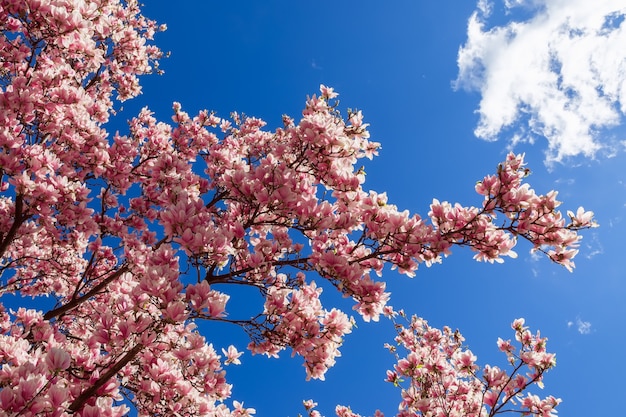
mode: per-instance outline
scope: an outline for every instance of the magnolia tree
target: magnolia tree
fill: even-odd
[[[360,112],[338,113],[333,89],[322,86],[320,94],[308,99],[300,120],[284,117],[284,127],[266,131],[262,120],[234,115],[226,121],[205,110],[192,117],[174,103],[172,123],[158,122],[147,108],[130,122],[127,134],[109,133],[104,128],[117,103],[140,94],[138,76],[156,71],[161,51],[150,43],[155,32],[164,28],[142,16],[135,0],[0,0],[0,292],[26,301],[17,309],[0,308],[0,406],[6,416],[123,416],[133,407],[138,415],[243,416],[255,413],[231,397],[223,365],[239,363],[240,352],[233,345],[219,353],[194,327],[195,320],[228,322],[249,334],[249,351],[274,357],[287,348],[303,358],[307,378],[321,379],[334,363],[345,335],[350,332],[354,322],[344,311],[321,304],[315,280],[324,280],[355,302],[354,308],[366,322],[385,315],[396,323],[397,339],[389,348],[398,360],[386,379],[400,388],[399,416],[486,416],[512,410],[543,416],[552,416],[559,399],[538,397],[527,392],[556,363],[543,338],[531,333],[520,318],[513,323],[515,341],[498,340],[511,368],[479,367],[457,331],[432,329],[425,320],[392,310],[381,274],[386,264],[411,277],[420,265],[438,262],[455,246],[470,246],[479,261],[500,262],[503,256],[515,257],[514,246],[520,238],[570,270],[581,228],[592,227],[592,214],[581,209],[565,218],[557,210],[556,192],[538,196],[523,180],[527,173],[522,156],[511,155],[477,185],[478,208],[434,201],[426,218],[397,209],[384,195],[364,189],[364,172],[354,168],[360,158],[372,158],[380,145],[371,141]],[[228,315],[226,284],[251,287],[263,298],[262,308],[250,319],[235,319]],[[32,309],[31,296],[53,299],[50,310]],[[312,400],[304,403],[309,416],[319,415]],[[337,406],[337,416],[355,416],[347,407]]]

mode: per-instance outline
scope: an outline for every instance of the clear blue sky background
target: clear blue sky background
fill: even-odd
[[[164,75],[143,78],[144,95],[124,105],[121,118],[130,118],[147,104],[161,120],[170,121],[172,101],[179,101],[190,114],[205,108],[226,117],[233,110],[264,118],[272,128],[280,125],[282,113],[298,117],[307,95],[316,93],[321,82],[340,92],[341,108],[360,108],[371,125],[371,137],[384,145],[379,157],[367,165],[367,188],[387,192],[392,203],[425,216],[433,198],[471,205],[481,204],[473,189],[475,182],[495,169],[511,145],[510,137],[529,134],[545,112],[555,111],[549,90],[541,89],[541,65],[534,67],[533,54],[551,39],[533,24],[549,21],[560,12],[588,15],[581,1],[570,1],[571,10],[561,11],[556,1],[538,1],[540,8],[508,7],[496,0],[489,15],[485,1],[422,0],[374,1],[179,1],[150,0],[143,9],[146,15],[169,26],[155,41],[172,56],[162,61]],[[600,127],[593,140],[604,147],[591,158],[588,141],[577,143],[574,135],[563,134],[563,144],[572,144],[560,162],[548,153],[548,144],[559,141],[558,122],[547,139],[535,130],[533,143],[521,141],[513,150],[526,153],[532,173],[528,181],[540,193],[557,188],[565,210],[582,206],[595,212],[601,227],[585,233],[574,274],[545,260],[532,258],[523,242],[518,248],[519,258],[497,265],[476,263],[468,250],[458,250],[441,265],[420,269],[413,280],[389,271],[385,274],[394,306],[425,317],[432,325],[459,328],[481,363],[505,364],[495,344],[497,337],[510,338],[509,324],[514,318],[525,317],[529,325],[549,337],[549,349],[557,353],[557,366],[547,377],[543,393],[563,398],[559,415],[571,417],[617,415],[624,413],[620,398],[626,390],[626,362],[620,359],[626,338],[626,291],[623,245],[626,194],[623,116],[619,111],[621,96],[606,98],[617,115],[617,125],[605,129],[590,111],[576,107],[576,84],[567,87],[567,44],[548,69],[557,75],[556,91],[563,90],[571,112],[560,118],[561,129],[587,114],[586,125]],[[369,415],[378,408],[392,416],[400,399],[399,390],[382,381],[394,360],[382,347],[393,335],[391,323],[365,324],[358,318],[359,327],[346,339],[342,356],[324,381],[306,382],[300,358],[267,359],[245,353],[241,367],[229,367],[227,378],[234,384],[233,397],[256,409],[258,416],[295,416],[303,411],[301,400],[315,398],[325,416],[333,416],[336,403],[351,405],[354,411]],[[465,68],[465,88],[452,88],[459,75],[459,47],[470,46],[467,23],[474,12],[477,20],[484,22],[483,35],[508,28],[516,21],[538,37],[509,36],[508,41],[481,44],[476,37],[471,51],[481,65]],[[238,329],[220,325],[203,326],[203,333],[220,348],[233,343],[244,349],[247,340]],[[497,127],[498,113],[516,93],[506,85],[527,88],[517,105],[523,110],[518,121],[503,129]],[[480,123],[479,103],[489,100],[497,104],[482,113],[484,124],[496,130],[497,142],[478,139],[473,132]],[[626,85],[624,75],[617,70],[599,81],[596,91],[607,91],[612,82]],[[603,30],[624,29],[619,12]],[[245,294],[230,301],[231,317],[246,300]],[[611,4],[624,13],[624,0],[615,0],[596,5],[596,9]],[[328,289],[323,300],[348,306]],[[614,41],[592,48],[599,51],[616,49]],[[614,59],[625,67],[622,44]]]

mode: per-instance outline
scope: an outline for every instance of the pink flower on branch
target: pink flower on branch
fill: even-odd
[[[229,345],[228,350],[222,349],[223,354],[227,357],[226,358],[225,365],[232,364],[238,365],[242,363],[239,359],[239,357],[243,355],[243,352],[238,352],[236,348],[232,345]]]
[[[539,416],[556,416],[554,409],[561,401],[550,396],[542,400],[537,396],[529,393],[522,400],[522,393],[527,392],[536,384],[542,388],[542,375],[555,365],[554,355],[545,351],[546,339],[531,335],[521,318],[512,323],[519,345],[514,349],[510,343],[499,340],[498,344],[505,352],[510,360],[510,368],[504,369],[487,365],[481,371],[473,354],[463,346],[463,338],[459,332],[446,327],[441,330],[430,327],[426,321],[414,316],[407,324],[396,323],[397,334],[396,341],[401,350],[393,350],[398,362],[393,371],[387,371],[387,381],[401,388],[401,399],[398,416],[456,415],[461,416],[475,415],[492,416],[506,411]],[[337,410],[337,416],[345,415],[346,407]],[[525,359],[531,356],[537,361]]]

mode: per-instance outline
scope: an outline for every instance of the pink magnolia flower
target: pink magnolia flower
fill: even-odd
[[[70,365],[71,361],[71,357],[65,350],[55,347],[50,349],[50,350],[46,356],[46,364],[50,370],[54,372],[61,371],[67,369]]]
[[[582,206],[577,209],[576,214],[568,210],[567,213],[572,221],[572,225],[576,227],[597,227],[597,224],[593,220],[594,215],[593,211],[585,211]]]
[[[338,95],[338,93],[334,92],[334,88],[328,87],[324,85],[320,85],[320,90],[322,94],[322,97],[328,100],[336,98]]]
[[[242,363],[239,359],[240,356],[243,355],[243,352],[238,352],[236,348],[232,345],[230,345],[227,350],[226,350],[222,348],[222,351],[226,358],[225,365],[232,364],[238,365]]]
[[[234,405],[234,409],[232,413],[233,417],[248,417],[254,415],[257,411],[253,408],[247,408],[247,409],[243,407],[243,402],[234,401],[233,403]]]

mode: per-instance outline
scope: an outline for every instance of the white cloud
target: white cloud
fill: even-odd
[[[530,250],[530,255],[532,263],[533,262],[537,262],[544,259],[544,254],[539,251],[534,250]]]
[[[492,3],[488,0],[479,0],[477,5],[477,9],[482,13],[482,15],[487,17],[491,14],[492,10]]]
[[[568,328],[570,328],[575,325],[577,330],[580,334],[590,334],[592,326],[591,322],[581,320],[580,318],[576,318],[576,321],[569,321],[567,324]]]
[[[475,132],[476,136],[489,140],[496,140],[498,135],[509,134],[513,142],[532,141],[538,136],[548,139],[547,163],[562,161],[565,157],[581,155],[592,157],[601,149],[610,155],[623,139],[605,133],[622,122],[626,111],[626,5],[624,1],[608,0],[500,0],[508,22],[500,26],[488,27],[487,22],[493,10],[493,1],[478,0],[476,12],[468,20],[467,41],[459,50],[458,59],[459,73],[455,84],[457,88],[480,91],[482,96],[478,111],[480,120]],[[514,16],[525,16],[516,21]]]
[[[593,233],[591,237],[591,242],[586,244],[586,253],[585,255],[588,260],[596,256],[604,253],[603,246],[597,233]]]

